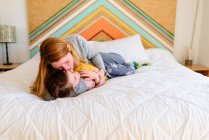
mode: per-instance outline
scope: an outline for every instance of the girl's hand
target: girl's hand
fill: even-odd
[[[96,84],[96,87],[100,87],[100,86],[104,85],[105,81],[105,73],[103,69],[100,69],[98,73],[99,79],[99,83]]]
[[[94,80],[94,81],[96,84],[99,83],[99,77],[98,73],[91,71],[85,70],[81,70],[83,71],[79,71],[79,72],[81,76],[84,80]]]

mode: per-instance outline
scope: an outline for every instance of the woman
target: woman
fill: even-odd
[[[71,35],[63,40],[58,38],[49,38],[42,42],[41,46],[40,47],[40,51],[41,61],[40,61],[38,74],[31,88],[31,92],[36,95],[40,97],[45,98],[47,94],[45,83],[50,73],[56,69],[57,70],[62,70],[74,72],[73,71],[75,67],[79,66],[80,62],[86,62],[91,61],[92,64],[98,68],[99,68],[99,72],[97,73],[99,77],[99,81],[96,87],[98,87],[104,84],[105,82],[105,76],[104,78],[105,73],[104,71],[105,67],[102,59],[99,53],[98,53],[92,48],[88,46],[88,42],[82,37],[78,35]],[[85,85],[90,89],[94,86],[91,80],[79,80],[81,81],[76,81],[79,83],[75,90],[80,91],[78,90],[82,90],[81,85]],[[95,73],[91,71],[84,71],[81,73],[81,77],[88,79],[94,79]]]

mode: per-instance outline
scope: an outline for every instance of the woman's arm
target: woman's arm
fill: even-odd
[[[70,36],[65,38],[66,42],[67,41],[74,45],[73,46],[74,48],[77,52],[83,59],[91,61],[93,65],[97,67],[98,68],[106,69],[105,68],[104,63],[100,54],[93,49],[93,47],[90,47],[88,41],[84,38],[81,36],[77,34],[72,34],[74,35],[70,35]]]

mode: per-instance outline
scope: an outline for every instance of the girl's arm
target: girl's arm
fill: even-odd
[[[99,79],[99,81],[96,85],[96,87],[102,86],[105,82],[105,73],[103,69],[99,69],[98,75]]]
[[[81,70],[83,71],[79,71],[79,75],[80,74],[83,79],[84,77],[84,80],[93,80],[94,81],[96,85],[100,82],[99,74],[95,72],[87,70]]]
[[[79,83],[75,86],[73,90],[74,90],[75,93],[80,94],[92,89],[95,87],[95,82],[91,80],[85,80],[81,78],[80,79]]]

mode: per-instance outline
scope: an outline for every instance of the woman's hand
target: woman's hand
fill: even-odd
[[[81,70],[83,71],[79,71],[79,72],[81,76],[84,80],[93,80],[97,85],[99,82],[99,77],[98,73],[91,71],[85,70]]]
[[[98,73],[99,79],[99,83],[96,84],[96,87],[100,87],[100,86],[104,85],[105,81],[105,73],[103,69],[100,69]]]

